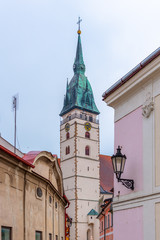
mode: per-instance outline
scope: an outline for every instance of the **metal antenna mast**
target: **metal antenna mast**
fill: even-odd
[[[16,155],[16,118],[17,104],[17,98],[18,100],[17,96],[13,96],[13,108],[15,115],[14,129],[14,152]]]

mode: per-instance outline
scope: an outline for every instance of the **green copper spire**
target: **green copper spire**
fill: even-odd
[[[77,45],[76,56],[73,67],[74,73],[74,75],[69,84],[67,79],[66,94],[64,98],[64,103],[63,108],[60,114],[60,116],[62,116],[73,109],[78,108],[98,115],[99,113],[95,103],[93,94],[91,86],[86,76],[85,75],[85,65],[83,59],[82,47],[80,33],[81,35],[80,26],[80,18],[79,20],[78,41]]]
[[[85,64],[84,66],[83,56],[82,49],[81,40],[80,33],[78,33],[78,40],[77,47],[76,56],[73,67],[74,73],[77,74],[81,73],[84,74],[85,70]]]

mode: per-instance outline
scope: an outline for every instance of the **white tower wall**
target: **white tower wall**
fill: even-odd
[[[64,115],[61,123],[60,132],[60,142],[61,166],[63,175],[64,187],[65,193],[70,202],[70,206],[67,210],[67,212],[72,219],[73,223],[71,229],[71,240],[87,240],[87,231],[91,233],[88,236],[95,240],[99,239],[99,222],[95,215],[93,216],[94,220],[93,223],[89,224],[87,214],[93,209],[98,212],[98,207],[100,187],[99,176],[99,124],[95,120],[97,115],[82,111],[87,115],[92,115],[94,122],[89,122],[89,119],[85,120],[78,117],[75,117],[75,113],[80,116],[81,111],[76,109],[71,111],[68,115],[72,116],[74,115],[74,118],[71,117],[67,119],[67,115]],[[91,134],[89,139],[84,136],[86,131],[84,126],[86,122],[88,122],[91,124],[91,131],[87,131]],[[69,132],[70,136],[69,139],[66,139],[66,133],[65,126],[68,122],[70,126]],[[85,147],[89,145],[90,152],[89,156],[85,154]],[[66,155],[66,147],[70,146],[70,153]]]

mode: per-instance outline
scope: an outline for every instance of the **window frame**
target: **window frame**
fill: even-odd
[[[49,233],[49,240],[52,240],[52,235],[53,234]]]
[[[90,134],[87,130],[85,133],[85,138],[90,139]]]
[[[66,139],[67,141],[70,137],[70,133],[68,131],[66,134]]]
[[[11,238],[8,240],[12,240],[12,227],[6,226],[1,226],[1,240],[2,238],[2,229],[9,229],[10,230],[9,234],[9,238]]]
[[[70,146],[66,146],[66,155],[70,154]]]
[[[90,156],[90,147],[87,145],[85,148],[85,154],[86,156]]]
[[[40,233],[40,240],[42,240],[42,231],[36,230],[35,233],[35,240],[36,240],[36,233]]]

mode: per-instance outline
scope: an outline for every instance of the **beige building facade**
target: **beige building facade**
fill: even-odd
[[[22,158],[15,154],[11,151],[0,145],[0,225],[1,229],[0,240],[32,240],[34,239],[39,240],[56,239],[65,240],[65,210],[66,202],[63,196],[63,191],[62,174],[57,159],[57,157],[48,152],[32,152],[26,155]]]

